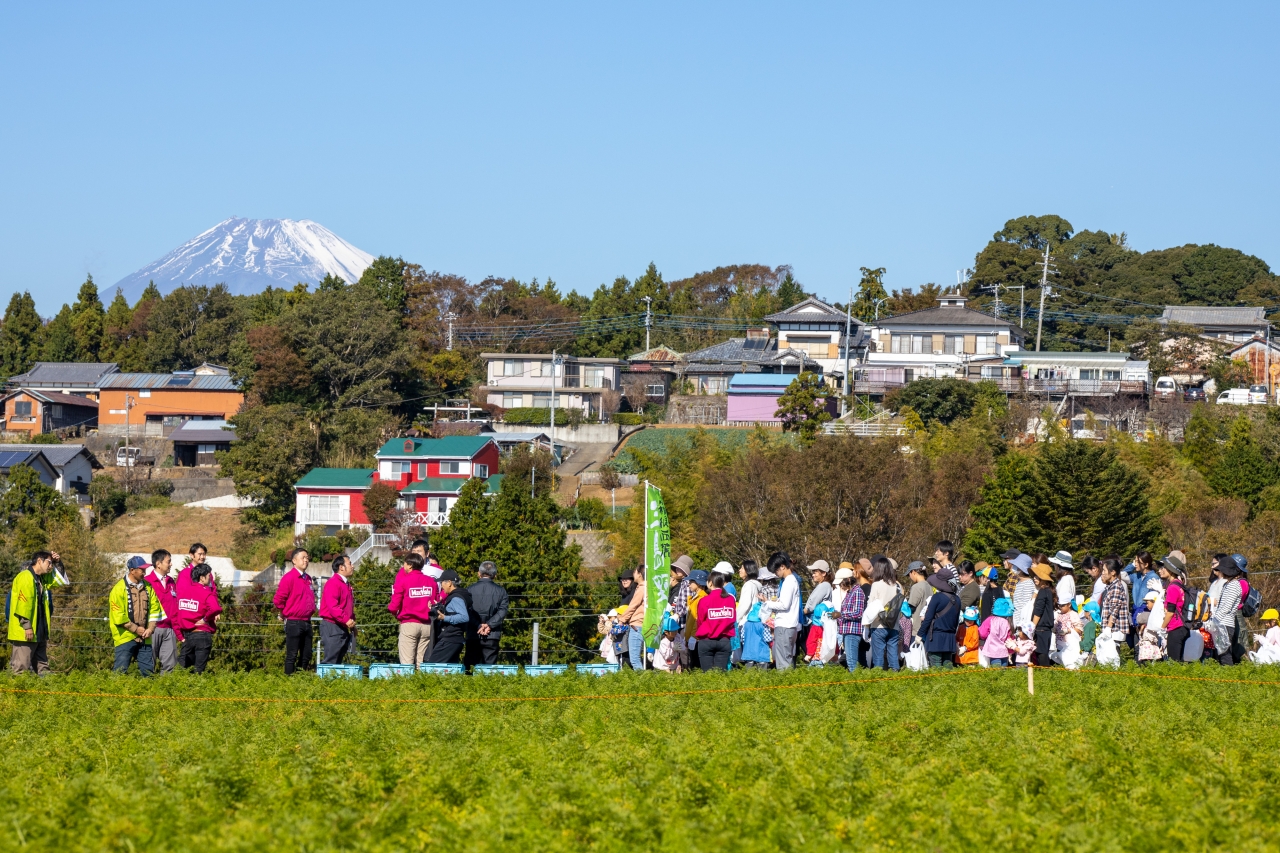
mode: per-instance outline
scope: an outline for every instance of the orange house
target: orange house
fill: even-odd
[[[99,396],[98,427],[100,433],[124,435],[126,427],[126,411],[129,434],[136,436],[162,437],[188,420],[224,420],[236,415],[245,399],[236,382],[226,373],[200,373],[188,371],[170,374],[118,373],[103,378]]]
[[[58,392],[29,389],[17,389],[0,399],[3,403],[3,421],[0,427],[9,432],[25,432],[33,436],[65,428],[80,427],[88,430],[97,426],[98,402],[87,397]]]

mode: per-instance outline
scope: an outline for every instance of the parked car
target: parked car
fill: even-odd
[[[118,447],[116,455],[116,466],[118,467],[154,466],[155,462],[155,456],[144,455],[143,448],[129,446],[131,447]]]
[[[1268,393],[1267,386],[1263,384],[1258,384],[1249,386],[1249,403],[1256,404],[1266,405],[1268,397]]]
[[[1219,404],[1244,405],[1254,404],[1251,393],[1248,388],[1235,388],[1222,391],[1215,400]],[[1266,403],[1265,399],[1261,402]]]
[[[1184,402],[1202,402],[1207,399],[1205,391],[1202,387],[1190,387],[1183,390],[1183,396]]]
[[[1178,383],[1172,377],[1162,376],[1157,379],[1154,388],[1154,392],[1156,396],[1167,397],[1175,395],[1179,389]]]

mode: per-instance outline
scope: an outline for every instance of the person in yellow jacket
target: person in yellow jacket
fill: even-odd
[[[9,593],[7,619],[8,624],[7,637],[11,644],[10,668],[13,673],[32,672],[42,676],[49,671],[47,645],[52,614],[51,588],[67,584],[66,576],[54,565],[61,560],[57,553],[42,550],[34,553],[29,567],[25,568],[14,578]]]
[[[126,674],[133,660],[137,661],[139,673],[144,677],[152,676],[154,666],[153,652],[150,639],[160,615],[153,590],[144,579],[148,565],[144,558],[134,556],[127,561],[125,577],[116,583],[109,596],[109,625],[114,645],[114,658],[113,671]]]

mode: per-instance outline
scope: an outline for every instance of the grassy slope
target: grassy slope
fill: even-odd
[[[275,676],[172,677],[156,683],[84,674],[35,680],[0,677],[0,687],[224,696],[461,698],[665,691],[666,695],[550,702],[459,704],[290,704],[187,702],[0,694],[0,747],[10,759],[2,790],[9,811],[0,827],[0,848],[41,850],[518,850],[737,851],[814,849],[997,850],[1200,850],[1217,843],[1234,852],[1275,849],[1277,685],[1217,684],[1063,672],[1038,672],[1036,696],[1028,697],[1024,673],[993,671],[873,682],[869,673],[805,672],[671,676],[627,673],[602,679],[408,679],[396,682],[330,682]],[[1280,681],[1274,669],[1208,667],[1192,671],[1205,677]],[[725,694],[670,695],[669,691],[815,683],[822,686]]]

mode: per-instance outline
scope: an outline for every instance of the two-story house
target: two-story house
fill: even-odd
[[[455,435],[436,439],[398,438],[389,440],[376,452],[377,467],[373,469],[313,469],[296,484],[295,533],[302,534],[308,527],[317,526],[333,531],[348,527],[372,527],[363,506],[364,493],[375,483],[381,482],[393,486],[400,495],[399,509],[413,513],[415,523],[424,528],[436,528],[445,524],[463,486],[471,477],[486,480],[486,494],[496,494],[503,476],[497,473],[500,459],[499,446],[492,436]]]
[[[556,409],[580,409],[585,416],[597,415],[602,411],[601,398],[603,392],[618,389],[620,374],[629,365],[625,360],[612,358],[591,358],[545,354],[482,353],[481,357],[485,360],[488,391],[487,402],[505,409],[525,407],[551,408],[554,394]],[[558,366],[554,363],[557,358],[562,362]]]
[[[1161,324],[1178,323],[1198,327],[1206,338],[1236,343],[1246,342],[1255,337],[1266,338],[1268,322],[1263,307],[1166,306],[1160,319]]]

